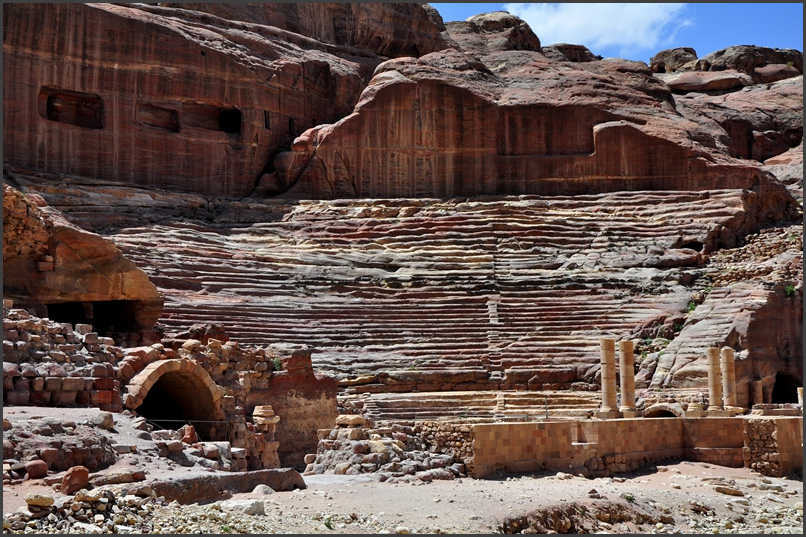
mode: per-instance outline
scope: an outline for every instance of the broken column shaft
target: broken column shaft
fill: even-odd
[[[615,341],[612,339],[601,339],[600,343],[601,351],[601,372],[602,394],[602,403],[601,412],[617,412],[617,406],[616,378],[615,369]]]
[[[720,363],[722,379],[723,403],[725,408],[732,407],[736,407],[737,403],[735,376],[734,350],[728,346],[721,349],[721,358]]]
[[[619,358],[620,370],[621,405],[618,411],[625,412],[631,412],[635,411],[635,389],[634,366],[634,349],[632,340],[619,341],[619,348],[620,354]]]
[[[709,393],[709,404],[708,411],[717,411],[722,410],[721,375],[720,372],[720,350],[717,348],[707,348],[708,383]]]

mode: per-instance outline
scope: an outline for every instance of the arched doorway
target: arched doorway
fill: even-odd
[[[682,417],[684,413],[682,407],[676,403],[659,403],[650,406],[643,411],[642,416],[645,418],[667,418]]]
[[[771,396],[771,403],[775,404],[798,403],[797,387],[802,387],[802,382],[792,375],[782,372],[778,372],[775,378]]]
[[[227,431],[226,423],[219,403],[222,391],[202,367],[190,360],[164,360],[150,364],[131,380],[127,388],[128,394],[124,401],[126,407],[136,410],[138,414],[158,426],[168,429],[177,429],[187,423],[193,424],[200,439],[206,441],[225,440]]]

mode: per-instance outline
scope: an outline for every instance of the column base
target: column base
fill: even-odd
[[[717,409],[719,410],[708,410],[707,413],[707,417],[732,417],[733,415],[730,411],[722,409]]]
[[[620,413],[622,418],[634,418],[641,417],[642,413],[636,410],[620,410],[619,413]]]
[[[598,411],[595,416],[599,419],[617,419],[621,417],[621,413],[617,411]]]
[[[701,410],[688,410],[684,412],[684,417],[689,418],[699,418],[706,417],[709,413],[705,411],[700,409]]]
[[[728,415],[730,416],[734,416],[742,414],[745,412],[745,409],[741,407],[733,406],[727,406],[729,407],[725,407],[724,411],[730,414]]]

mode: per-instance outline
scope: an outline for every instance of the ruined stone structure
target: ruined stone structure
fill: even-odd
[[[502,11],[444,25],[433,9],[417,4],[208,5],[4,4],[4,285],[4,294],[15,306],[4,315],[5,403],[131,409],[154,420],[191,420],[203,437],[228,438],[240,455],[236,469],[304,464],[320,442],[381,433],[316,433],[332,429],[339,406],[377,421],[459,419],[584,418],[589,415],[680,419],[546,422],[505,429],[493,423],[445,432],[478,476],[507,460],[535,466],[525,442],[501,451],[495,434],[563,438],[551,460],[572,460],[593,472],[642,465],[647,452],[758,465],[780,447],[777,471],[789,471],[794,434],[782,433],[780,446],[758,446],[754,427],[722,417],[756,405],[795,404],[802,384],[802,54],[736,47],[699,59],[693,50],[663,51],[651,64],[599,57],[583,47],[561,44],[545,48],[525,22]],[[617,437],[665,438],[659,446],[614,444]],[[717,426],[729,429],[727,444],[712,444],[708,436]],[[198,323],[221,325],[196,339],[189,328]],[[798,412],[798,408],[757,407],[762,412]],[[616,376],[615,341],[621,352]]]
[[[11,405],[60,406],[92,406],[115,412],[130,409],[156,423],[174,429],[186,422],[195,424],[202,441],[227,440],[235,448],[245,450],[245,456],[233,461],[237,470],[300,466],[304,455],[316,447],[316,430],[333,425],[336,414],[336,382],[332,379],[315,377],[311,367],[311,349],[295,346],[240,349],[238,343],[208,339],[206,346],[197,340],[187,340],[177,351],[159,344],[121,349],[111,338],[98,336],[89,325],[71,325],[34,317],[23,309],[9,309],[7,303],[4,307],[4,403]]]
[[[3,295],[24,307],[32,307],[44,317],[76,324],[90,324],[102,337],[109,336],[136,342],[152,343],[159,338],[151,331],[162,311],[163,298],[148,276],[118,250],[113,243],[93,233],[83,230],[67,221],[62,214],[49,208],[38,195],[39,204],[4,184],[3,203]]]

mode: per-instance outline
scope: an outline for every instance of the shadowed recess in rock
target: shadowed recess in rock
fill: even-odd
[[[138,414],[155,423],[169,429],[175,429],[181,424],[177,422],[183,420],[196,421],[208,421],[213,419],[214,411],[214,402],[208,388],[204,384],[202,380],[186,372],[174,371],[163,374],[151,388],[142,403],[137,409]],[[226,431],[222,430],[213,432],[214,438],[201,438],[205,440],[222,440]],[[202,431],[196,428],[200,436],[205,436]]]

